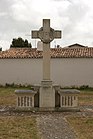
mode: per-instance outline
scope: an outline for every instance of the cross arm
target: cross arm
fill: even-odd
[[[54,38],[61,38],[61,31],[57,30],[54,32]]]
[[[33,38],[39,38],[39,33],[38,32],[40,31],[35,31],[37,30],[31,32],[32,39]]]

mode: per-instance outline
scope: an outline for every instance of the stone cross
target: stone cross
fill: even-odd
[[[39,38],[43,43],[43,80],[50,80],[50,42],[54,40],[56,38],[61,38],[61,31],[52,29],[50,26],[50,19],[43,19],[43,27],[40,28],[39,31],[35,30],[36,31],[32,31],[32,38],[36,38],[35,39]]]

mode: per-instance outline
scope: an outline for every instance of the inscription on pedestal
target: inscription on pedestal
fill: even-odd
[[[45,108],[43,107],[48,108],[50,108],[53,107],[51,108],[55,107],[55,91],[53,87],[50,88],[50,87],[46,89],[42,87],[40,89],[40,99],[39,106]]]

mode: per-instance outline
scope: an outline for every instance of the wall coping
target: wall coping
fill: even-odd
[[[59,94],[79,94],[81,92],[79,90],[75,89],[61,89],[57,92],[59,92]]]

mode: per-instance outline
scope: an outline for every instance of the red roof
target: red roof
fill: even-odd
[[[82,48],[69,48],[71,49],[67,48],[51,48],[51,57],[54,58],[93,58],[93,48],[91,47],[86,47]],[[0,59],[5,59],[9,58],[10,59],[15,58],[19,59],[17,58],[23,58],[21,59],[26,58],[42,58],[43,56],[42,54],[44,53],[41,51],[39,51],[35,48],[10,48],[9,50],[3,51],[0,52]]]

